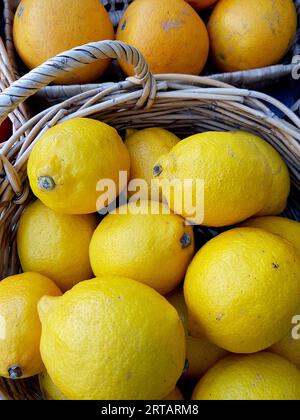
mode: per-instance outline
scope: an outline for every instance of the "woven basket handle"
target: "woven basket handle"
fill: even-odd
[[[15,82],[0,95],[0,123],[14,110],[22,103],[41,89],[57,79],[57,77],[62,76],[64,73],[79,69],[100,59],[105,59],[110,58],[123,60],[134,67],[136,75],[127,79],[133,83],[142,85],[144,89],[143,99],[137,106],[151,106],[156,94],[156,83],[154,77],[150,72],[149,67],[141,53],[135,48],[125,43],[117,41],[99,41],[75,48],[69,51],[62,53],[36,68]]]

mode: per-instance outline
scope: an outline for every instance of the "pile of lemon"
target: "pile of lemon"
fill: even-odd
[[[300,312],[300,223],[276,216],[285,209],[290,190],[290,178],[286,164],[274,148],[255,135],[243,132],[213,132],[198,134],[181,141],[173,134],[161,128],[151,128],[140,131],[128,130],[125,143],[114,128],[93,119],[72,119],[49,129],[34,145],[28,164],[28,176],[32,190],[38,199],[27,208],[21,218],[18,230],[18,252],[24,273],[3,280],[0,284],[0,313],[1,317],[0,376],[17,380],[39,374],[44,396],[49,399],[154,400],[184,398],[176,386],[180,379],[198,382],[192,399],[300,399],[300,341],[292,334],[293,320]],[[96,214],[99,193],[97,187],[99,180],[110,179],[118,188],[105,191],[108,205],[115,202],[119,191],[126,189],[119,172],[127,174],[127,180],[141,178],[152,188],[160,188],[159,180],[203,179],[205,187],[204,217],[200,224],[211,227],[226,227],[226,231],[210,241],[196,253],[194,231],[188,220],[189,209],[180,212],[179,200],[174,191],[156,206],[157,212],[153,213],[149,195],[136,202],[133,195],[129,202],[103,218]],[[194,182],[186,192],[197,200]],[[162,187],[158,196],[162,199],[166,193]]]
[[[253,69],[269,66],[278,63],[290,49],[296,36],[297,24],[297,15],[294,0],[134,0],[125,12],[115,33],[109,15],[99,0],[22,0],[15,15],[13,37],[16,49],[23,62],[31,69],[62,52],[90,42],[116,39],[127,43],[137,48],[143,54],[153,73],[174,73],[198,75],[202,73],[210,53],[214,66],[214,72],[228,72]],[[88,83],[99,79],[108,67],[110,61],[105,58],[76,71],[63,73],[55,82],[65,84]],[[132,75],[134,71],[133,67],[121,60],[120,64],[126,75]]]

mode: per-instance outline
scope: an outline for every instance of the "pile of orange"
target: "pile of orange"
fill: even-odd
[[[216,71],[232,71],[245,70],[263,67],[278,63],[289,50],[296,35],[297,23],[297,15],[295,5],[292,0],[166,0],[134,0],[125,13],[116,32],[116,39],[130,44],[136,47],[143,53],[153,73],[179,73],[197,75],[202,74],[210,53]],[[14,42],[21,59],[31,69],[61,52],[86,43],[115,38],[114,29],[107,12],[98,0],[87,0],[83,8],[81,0],[22,0],[16,14],[14,24]],[[92,82],[100,78],[107,68],[109,60],[100,61],[71,74],[68,73],[57,81],[64,84],[87,83]],[[133,75],[134,69],[122,61],[120,65],[127,75]]]

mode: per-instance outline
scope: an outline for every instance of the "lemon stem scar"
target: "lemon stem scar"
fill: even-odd
[[[189,370],[190,366],[189,360],[187,358],[185,361],[184,370],[183,368],[183,373],[185,373]]]
[[[154,177],[158,177],[163,171],[163,169],[161,165],[156,165],[153,170]]]
[[[43,191],[50,191],[54,190],[56,186],[55,182],[52,177],[48,176],[43,176],[38,178],[38,188]]]
[[[181,245],[182,245],[182,249],[185,249],[191,246],[192,242],[192,239],[190,235],[186,233],[182,236],[182,237],[180,241]]]
[[[10,379],[15,380],[19,379],[23,377],[23,371],[20,366],[16,365],[12,365],[8,370],[8,372]]]

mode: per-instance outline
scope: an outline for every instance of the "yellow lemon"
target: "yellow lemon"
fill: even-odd
[[[300,253],[300,223],[296,221],[280,217],[258,217],[256,218],[250,219],[242,224],[243,227],[251,227],[263,229],[272,233],[278,235],[292,243]]]
[[[153,167],[160,156],[167,153],[180,141],[178,137],[166,130],[161,128],[150,128],[143,130],[134,132],[130,131],[127,134],[127,138],[125,143],[129,151],[131,159],[131,180],[140,179],[145,180],[148,185],[148,190],[147,195],[142,198],[147,199],[151,199],[151,182],[153,178]],[[159,192],[152,191],[152,197],[159,199]]]
[[[216,227],[226,226],[240,222],[256,214],[265,207],[272,184],[272,172],[267,160],[252,140],[237,132],[206,132],[208,133],[197,134],[180,142],[167,154],[160,158],[154,168],[154,175],[160,185],[163,181],[162,190],[164,195],[173,211],[199,224]],[[184,196],[173,188],[170,190],[168,185],[175,181],[179,182],[184,191]],[[201,182],[204,182],[204,198],[202,193]]]
[[[300,256],[294,247],[287,241],[277,236],[263,230],[254,228],[238,228],[224,233],[212,240],[201,249],[194,259],[187,273],[185,284],[185,296],[190,316],[193,321],[193,334],[197,333],[202,334],[215,344],[234,353],[253,353],[266,349],[278,341],[288,333],[293,317],[300,311]]]
[[[192,400],[300,400],[300,372],[293,364],[278,356],[267,352],[244,356],[240,356],[234,355],[224,359],[212,368],[200,381],[193,394]]]
[[[178,387],[176,387],[173,391],[164,398],[164,400],[170,401],[174,400],[175,401],[183,401],[184,399],[182,392],[180,391]]]
[[[37,310],[37,304],[43,295],[58,296],[62,294],[54,283],[49,279],[37,273],[27,273],[9,277],[0,282],[0,339],[1,343],[0,350],[0,376],[7,378],[16,379],[27,378],[38,374],[44,370],[39,348],[40,344],[41,326]]]
[[[290,193],[291,183],[289,171],[285,162],[275,148],[274,148],[268,143],[259,137],[246,132],[240,132],[240,136],[243,136],[250,141],[253,141],[261,152],[266,158],[271,168],[273,176],[273,184],[268,194],[268,199],[265,206],[257,215],[260,216],[277,215],[283,212],[287,205],[287,200]]]
[[[186,334],[187,368],[182,377],[189,379],[198,379],[204,374],[219,360],[227,355],[226,351],[209,342],[204,338],[199,338],[191,336],[189,332],[188,311],[184,299],[183,290],[179,288],[167,296],[168,301],[176,308],[185,328]]]
[[[67,399],[62,393],[55,385],[47,372],[43,372],[43,373],[39,375],[39,380],[40,386],[42,390],[44,398],[47,400],[67,400]],[[179,401],[180,400],[184,400],[183,394],[181,392],[177,386],[171,393],[167,395],[168,396],[162,399],[165,400],[169,400],[167,401],[175,400]]]
[[[297,27],[297,15],[295,5],[292,0],[220,0],[217,4],[210,18],[208,25],[208,29],[211,45],[211,54],[213,59],[220,70],[231,72],[259,68],[273,65],[279,62],[289,50],[295,38]]]
[[[90,246],[90,258],[93,271],[96,276],[109,275],[125,276],[146,284],[163,294],[168,293],[177,287],[184,277],[189,264],[194,254],[194,237],[192,227],[186,225],[181,217],[172,213],[165,204],[142,201],[139,205],[137,214],[136,202],[122,207],[118,210],[118,214],[111,214],[104,218],[94,233]],[[156,205],[157,215],[152,208],[152,204]]]
[[[289,333],[289,334],[285,336],[282,340],[270,347],[269,351],[279,355],[290,361],[300,369],[300,337],[299,335],[300,331],[299,327],[295,326],[295,337],[293,334],[293,328]]]
[[[67,400],[67,399],[62,393],[55,385],[47,372],[44,372],[39,375],[39,381],[40,387],[42,391],[44,399],[49,400]]]
[[[185,338],[183,325],[176,311],[168,301],[152,289],[141,283],[121,277],[104,277],[80,283],[62,297],[57,299],[44,297],[38,305],[42,325],[41,354],[47,370],[54,383],[68,399],[91,400],[128,400],[135,399],[140,400],[161,399],[174,389],[184,367],[185,359]]]
[[[125,136],[125,138],[126,142],[129,138],[131,136],[134,134],[135,134],[139,131],[137,129],[130,128],[126,129]]]
[[[22,0],[15,14],[13,32],[15,46],[21,58],[30,69],[34,68],[60,53],[68,50],[72,48],[81,46],[91,42],[99,41],[109,39],[114,39],[114,30],[109,15],[99,0],[88,0],[83,3],[82,0]],[[63,73],[55,82],[62,84],[84,84],[93,82],[100,78],[108,66],[110,60],[104,59],[83,67],[78,70]]]
[[[111,203],[126,186],[126,182],[119,184],[120,170],[129,174],[130,166],[130,158],[126,147],[115,129],[101,122],[86,118],[77,118],[62,123],[51,128],[42,136],[34,147],[28,161],[28,176],[33,193],[47,206],[58,212],[68,214],[88,214],[97,212],[97,203],[100,193],[96,190],[100,180],[107,179],[113,182],[116,186],[116,191],[109,189],[107,204]]]
[[[79,282],[93,277],[89,259],[89,247],[92,236],[97,225],[97,221],[95,215],[65,215],[57,213],[45,206],[39,200],[28,207],[21,218],[18,233],[18,252],[23,271],[31,271],[40,273],[52,279],[59,287],[63,291],[69,290]]]

